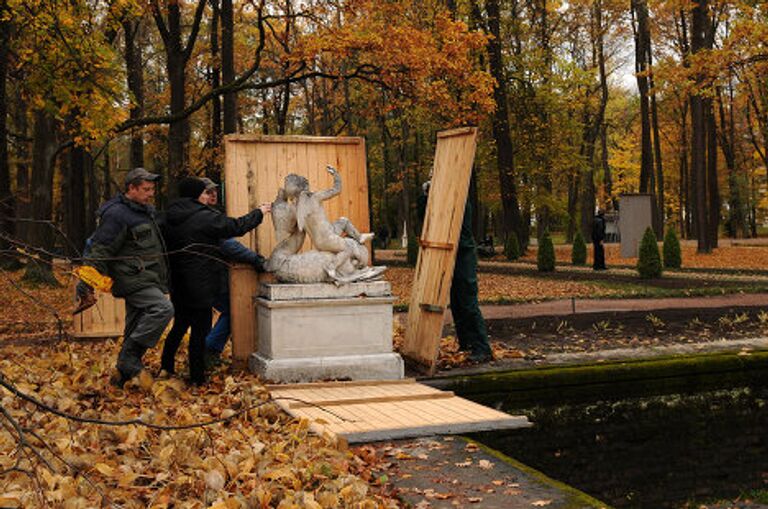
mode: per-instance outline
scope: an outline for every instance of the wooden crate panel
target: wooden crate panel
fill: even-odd
[[[319,434],[331,434],[348,443],[354,443],[417,437],[438,434],[454,434],[499,429],[510,429],[531,426],[525,416],[512,416],[456,396],[450,392],[446,392],[421,384],[410,379],[397,381],[341,382],[268,386],[272,397],[287,413],[298,418],[307,418],[310,422],[310,429]]]
[[[92,307],[73,317],[74,336],[80,338],[111,337],[118,337],[123,335],[125,319],[125,304],[123,299],[114,298],[110,293],[96,292],[97,300],[96,304]]]
[[[448,304],[458,241],[460,233],[476,146],[477,128],[464,128],[438,133],[438,137],[430,190],[428,202],[420,239],[420,245],[410,303],[402,354],[432,373],[437,359],[445,309]]]
[[[362,233],[369,231],[368,196],[365,143],[363,138],[351,137],[276,136],[258,135],[230,135],[225,137],[225,198],[228,216],[242,216],[262,203],[274,201],[278,188],[282,187],[285,176],[294,173],[307,177],[313,190],[327,189],[332,186],[333,178],[326,171],[326,165],[333,165],[342,177],[342,192],[324,203],[325,210],[331,222],[342,216],[348,217]],[[230,272],[230,296],[232,320],[233,356],[236,363],[244,364],[258,343],[256,337],[257,325],[252,300],[257,291],[259,281],[257,275],[248,267]],[[269,216],[257,229],[240,239],[244,244],[268,257],[275,244],[274,229]],[[309,249],[310,243],[308,238],[303,249]]]

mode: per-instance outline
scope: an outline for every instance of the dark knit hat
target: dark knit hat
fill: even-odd
[[[183,197],[197,199],[202,194],[206,187],[206,184],[201,179],[194,177],[184,177],[178,184],[179,197]]]

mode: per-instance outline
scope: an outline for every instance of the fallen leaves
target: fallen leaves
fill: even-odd
[[[350,451],[338,451],[328,439],[309,434],[307,423],[289,418],[270,403],[243,411],[267,401],[267,391],[249,374],[228,375],[218,372],[206,388],[192,388],[177,378],[154,381],[147,391],[135,388],[122,391],[112,388],[107,381],[120,347],[120,342],[75,343],[59,342],[55,350],[45,345],[15,346],[4,350],[0,365],[3,376],[25,392],[51,406],[79,416],[111,421],[141,419],[157,424],[191,424],[229,416],[227,422],[182,430],[159,430],[134,425],[109,427],[71,421],[37,409],[7,393],[2,394],[2,405],[23,427],[35,431],[39,438],[27,437],[55,468],[55,472],[29,461],[17,445],[16,435],[0,433],[0,469],[12,468],[16,461],[33,476],[16,471],[0,476],[0,493],[7,501],[6,507],[100,507],[104,502],[125,508],[162,507],[192,508],[207,506],[223,508],[262,507],[396,507],[395,501],[373,490],[360,474],[367,466]],[[159,347],[150,351],[145,361],[150,368],[159,366]]]

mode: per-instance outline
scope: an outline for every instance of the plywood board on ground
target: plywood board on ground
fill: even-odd
[[[365,144],[362,138],[352,137],[273,136],[261,135],[230,135],[225,138],[225,184],[224,195],[229,216],[242,216],[262,203],[272,202],[287,175],[293,173],[307,177],[313,191],[332,187],[333,179],[326,171],[326,165],[335,166],[342,179],[342,192],[323,204],[327,215],[332,222],[342,216],[350,219],[361,232],[369,232],[368,197]],[[236,363],[246,363],[256,344],[256,316],[253,310],[253,298],[257,292],[259,280],[248,266],[230,272],[230,299],[232,320],[233,356]],[[274,228],[268,215],[260,227],[239,240],[265,256],[269,256],[275,244]],[[309,239],[304,248],[309,247]]]
[[[457,247],[468,191],[471,172],[475,154],[477,128],[462,128],[438,133],[437,143],[428,202],[420,239],[420,245],[411,297],[402,354],[424,368],[429,374],[433,372],[438,354],[444,314],[449,298]]]
[[[272,397],[281,408],[294,417],[309,419],[311,430],[319,434],[329,434],[349,443],[355,443],[444,434],[456,434],[490,430],[529,427],[530,423],[525,416],[512,416],[411,380],[373,382],[340,382],[268,386]]]
[[[73,336],[80,338],[109,338],[123,336],[125,321],[125,303],[123,299],[115,298],[110,293],[96,292],[97,300],[95,305],[78,314],[73,317]]]

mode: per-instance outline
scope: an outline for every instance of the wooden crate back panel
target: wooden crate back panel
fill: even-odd
[[[342,216],[348,217],[362,232],[369,231],[368,203],[365,147],[363,138],[336,138],[293,136],[248,136],[236,135],[227,137],[225,179],[227,187],[227,210],[230,215],[242,215],[261,203],[274,201],[278,189],[283,186],[285,176],[294,173],[307,177],[313,191],[331,188],[334,179],[326,171],[326,165],[333,165],[339,172],[342,179],[342,193],[323,204],[328,217],[332,222]],[[275,245],[274,227],[268,220],[252,234],[245,236],[244,241],[267,257]],[[303,247],[307,250],[310,246],[309,238]]]
[[[477,130],[473,127],[442,132],[438,136],[429,200],[420,239],[421,245],[419,251],[410,303],[403,351],[405,355],[433,371],[438,352],[445,308],[448,304],[458,241],[468,192],[470,175],[475,153]]]
[[[73,322],[74,332],[74,336],[79,337],[117,337],[123,334],[125,318],[125,308],[123,299],[115,299],[112,295],[107,293],[97,292],[97,303],[92,307],[75,316]]]

